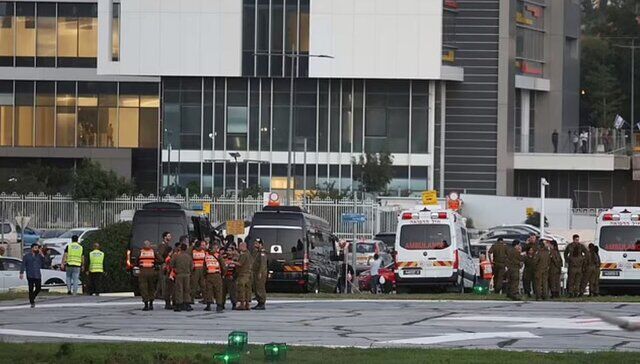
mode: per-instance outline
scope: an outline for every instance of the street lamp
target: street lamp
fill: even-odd
[[[238,160],[241,156],[242,155],[238,152],[230,152],[229,154],[233,159],[234,157],[235,165],[235,183],[234,204],[234,219],[238,221],[238,185],[239,175],[238,164]]]
[[[294,106],[294,82],[295,78],[294,65],[294,60],[298,58],[321,58],[332,59],[335,57],[328,55],[315,55],[309,54],[287,53],[257,52],[253,54],[256,56],[260,55],[267,56],[277,55],[278,56],[284,56],[291,59],[290,88],[289,122],[288,139],[287,171],[286,191],[285,200],[285,205],[290,205],[292,200],[291,195],[291,187],[292,167],[293,132]]]
[[[546,179],[547,178],[541,178],[540,182],[541,190],[541,195],[540,228],[540,238],[542,239],[544,234],[545,220],[545,204],[546,186],[549,186],[549,184]]]

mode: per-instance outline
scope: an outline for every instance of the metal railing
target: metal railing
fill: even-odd
[[[601,128],[596,128],[591,127],[580,129],[569,129],[557,130],[557,139],[553,133],[548,135],[534,134],[526,133],[522,134],[518,127],[515,130],[515,150],[519,153],[547,153],[582,154],[626,154],[630,151],[631,141],[628,130],[621,129]]]
[[[139,210],[145,203],[158,201],[175,202],[198,210],[205,203],[212,203],[211,220],[215,223],[223,222],[234,218],[234,200],[230,198],[212,198],[208,196],[193,196],[189,198],[182,196],[124,196],[111,200],[99,202],[73,200],[70,196],[58,195],[51,196],[31,194],[27,195],[7,194],[1,193],[0,198],[0,219],[11,221],[17,216],[31,216],[29,226],[35,229],[69,229],[77,227],[103,227],[121,221],[122,212]],[[395,231],[397,224],[397,218],[400,208],[391,206],[381,206],[376,200],[307,200],[306,209],[311,213],[328,221],[338,237],[353,237],[354,233],[359,237],[370,238],[379,232]],[[238,202],[239,216],[249,221],[254,213],[263,209],[263,199],[243,199]],[[366,222],[357,224],[344,223],[341,219],[342,213],[358,213],[366,216]],[[297,205],[302,205],[302,201],[297,201]]]

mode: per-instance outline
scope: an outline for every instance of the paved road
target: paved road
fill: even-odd
[[[406,346],[463,348],[502,348],[516,350],[558,351],[573,350],[640,350],[640,332],[631,333],[622,331],[588,315],[585,310],[603,311],[639,322],[640,304],[600,304],[545,302],[534,303],[450,301],[306,301],[282,300],[270,302],[266,311],[211,313],[201,311],[203,306],[197,304],[195,312],[177,313],[158,309],[152,312],[141,312],[139,302],[132,298],[102,297],[65,297],[44,298],[35,310],[14,302],[0,303],[0,341],[23,342],[30,341],[53,342],[70,341],[181,341],[201,343],[224,342],[228,333],[233,330],[245,330],[249,332],[251,342],[262,343],[274,341],[305,345],[371,347]]]

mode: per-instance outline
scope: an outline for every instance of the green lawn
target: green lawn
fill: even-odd
[[[583,353],[541,353],[489,350],[369,349],[333,349],[302,347],[290,347],[286,363],[346,363],[351,364],[364,363],[368,364],[381,363],[387,364],[394,363],[484,363],[493,364],[497,362],[530,364],[535,363],[624,363],[637,362],[637,353],[613,352]],[[222,346],[208,345],[161,344],[18,344],[0,343],[0,363],[26,364],[37,363],[107,363],[111,364],[174,363],[186,364],[195,363],[211,363],[213,354],[224,350]],[[251,346],[246,354],[242,356],[241,363],[265,363],[261,346]]]

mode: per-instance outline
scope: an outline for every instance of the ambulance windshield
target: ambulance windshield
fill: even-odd
[[[640,226],[603,226],[600,231],[599,246],[603,249],[609,251],[640,251]]]
[[[450,235],[450,229],[449,225],[443,224],[427,224],[423,225],[406,225],[401,228],[400,237],[400,246],[405,249],[410,250],[440,250],[448,248],[451,242]]]

